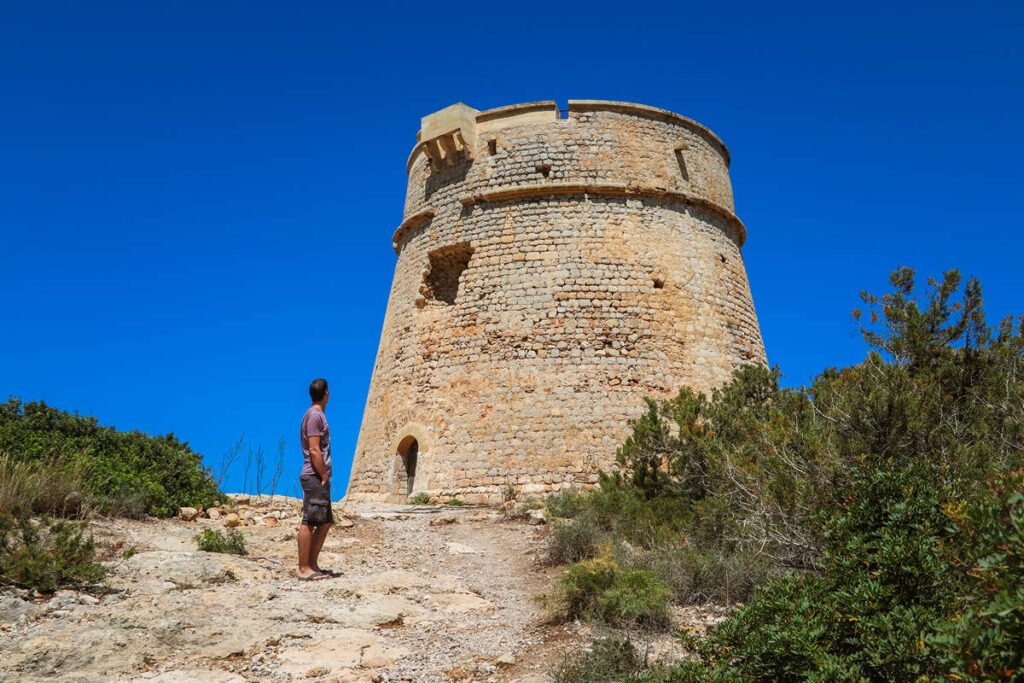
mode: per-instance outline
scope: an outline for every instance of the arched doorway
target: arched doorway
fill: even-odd
[[[399,443],[398,450],[398,454],[402,460],[406,482],[405,491],[405,495],[409,495],[413,492],[419,444],[415,437],[408,435]]]

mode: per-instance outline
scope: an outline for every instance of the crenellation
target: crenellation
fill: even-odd
[[[628,433],[628,420],[643,410],[643,396],[667,397],[686,385],[705,392],[723,383],[738,364],[766,362],[740,250],[747,231],[733,212],[728,151],[716,136],[701,125],[666,110],[614,102],[571,101],[566,119],[553,102],[531,103],[480,112],[460,104],[427,117],[410,159],[404,222],[393,235],[397,263],[348,493],[355,499],[404,500],[407,493],[424,491],[443,499],[456,495],[469,501],[497,498],[501,487],[510,483],[529,493],[595,483],[598,469],[613,466],[615,448]],[[429,143],[457,130],[466,154],[430,157]],[[404,450],[414,441],[419,449],[412,460]]]

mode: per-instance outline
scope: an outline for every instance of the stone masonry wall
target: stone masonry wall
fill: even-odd
[[[414,437],[418,448],[412,491],[473,501],[497,499],[501,487],[511,483],[528,493],[596,482],[596,470],[613,466],[615,453],[647,396],[668,397],[687,385],[704,392],[724,382],[739,363],[766,361],[740,250],[746,231],[734,214],[726,148],[709,130],[670,112],[620,103],[571,101],[567,119],[549,102],[476,113],[475,137],[439,167],[428,156],[428,141],[420,141],[410,158],[405,220],[394,236],[398,259],[348,492],[349,499],[404,500],[408,491],[406,449]]]

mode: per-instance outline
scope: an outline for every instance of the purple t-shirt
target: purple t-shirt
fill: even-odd
[[[323,410],[318,405],[313,405],[306,412],[301,421],[300,432],[301,446],[304,457],[304,464],[300,475],[317,474],[312,465],[309,447],[309,436],[320,436],[320,448],[326,469],[327,476],[331,478],[332,472],[330,449],[330,434],[328,424]]]

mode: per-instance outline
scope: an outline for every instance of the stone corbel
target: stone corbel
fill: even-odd
[[[433,170],[438,171],[445,167],[450,167],[458,163],[461,153],[467,161],[472,159],[472,150],[467,144],[461,129],[455,129],[430,140],[426,141],[424,149],[427,156],[431,162]]]
[[[476,143],[476,115],[480,112],[461,103],[457,103],[423,118],[419,138],[435,172],[455,165],[462,160],[472,160]]]

